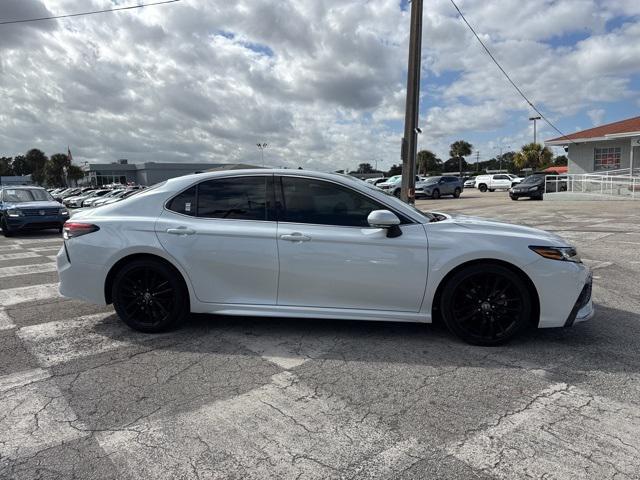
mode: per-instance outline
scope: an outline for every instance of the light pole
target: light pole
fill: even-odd
[[[532,121],[533,121],[534,127],[534,144],[537,144],[537,120],[541,120],[541,117],[539,116],[535,117],[530,117],[529,120]]]
[[[264,157],[264,149],[268,146],[267,143],[258,143],[257,146],[260,151],[261,155],[262,166],[264,167],[265,166]]]
[[[500,173],[502,170],[503,150],[504,148],[508,149],[512,149],[510,145],[505,145],[507,146],[494,147],[494,149],[499,150],[500,154],[499,155],[499,167]]]
[[[415,176],[416,170],[417,136],[421,131],[418,127],[421,60],[422,32],[423,0],[411,0],[411,20],[408,65],[407,92],[405,114],[404,135],[401,152],[403,164],[401,191],[401,200],[410,203],[414,203],[415,197]]]

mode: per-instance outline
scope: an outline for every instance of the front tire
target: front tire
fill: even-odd
[[[487,186],[485,184],[481,184],[480,186],[479,184],[479,188],[478,186],[480,192],[485,193],[487,190]]]
[[[401,194],[401,189],[396,189],[393,193],[394,196],[398,198],[400,198]]]
[[[437,200],[438,199],[440,198],[440,193],[439,189],[434,189],[432,193],[432,198]]]
[[[450,331],[467,343],[483,346],[496,346],[506,343],[517,335],[529,324],[532,312],[532,298],[527,286],[520,276],[504,266],[488,263],[482,263],[467,267],[457,272],[447,281],[442,294],[440,307],[444,321]]]
[[[112,295],[115,310],[119,317],[131,328],[146,333],[156,333],[168,330],[183,321],[189,315],[189,303],[188,292],[181,279],[180,275],[170,267],[159,261],[147,259],[133,261],[127,264],[118,271],[113,282]]]
[[[0,223],[0,227],[2,231],[3,236],[8,237],[9,237],[13,236],[13,232],[10,230],[6,221],[3,217]]]
[[[461,194],[461,190],[460,188],[456,188],[454,191],[453,196],[455,198],[459,198]]]
[[[513,195],[510,195],[510,197],[513,201],[517,201],[518,199],[519,198]]]

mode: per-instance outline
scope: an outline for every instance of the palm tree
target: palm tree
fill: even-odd
[[[419,174],[426,175],[430,172],[437,172],[441,171],[442,167],[442,161],[432,152],[428,150],[421,150],[417,155],[417,165]]]
[[[450,145],[450,155],[452,159],[457,159],[459,167],[459,175],[462,176],[462,164],[463,158],[471,154],[472,152],[473,146],[469,143],[463,140],[460,140],[455,142]]]
[[[513,159],[513,163],[518,169],[531,168],[534,170],[538,170],[552,162],[553,154],[549,148],[537,143],[531,143],[523,146],[520,152],[516,153]]]

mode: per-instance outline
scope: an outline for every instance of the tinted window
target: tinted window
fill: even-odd
[[[196,212],[196,186],[193,186],[172,199],[167,206],[168,209],[177,213],[194,216]]]
[[[508,176],[504,175],[496,175],[494,178],[494,179],[499,180],[510,180],[510,178]]]
[[[446,177],[446,181],[449,183],[457,182],[458,180],[458,178],[456,177]]]
[[[223,179],[218,179],[199,183],[198,196],[198,209],[197,213],[198,217],[250,220],[267,220],[267,182],[268,176],[260,177],[242,177]]]
[[[355,191],[332,183],[311,179],[302,178],[282,177],[282,203],[280,210],[280,220],[286,222],[365,227],[369,226],[367,220],[368,215],[374,210],[387,209],[384,206]]]

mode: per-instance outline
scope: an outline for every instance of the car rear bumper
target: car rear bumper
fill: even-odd
[[[102,266],[79,261],[74,262],[66,248],[64,243],[56,257],[57,268],[59,277],[59,291],[61,295],[65,297],[83,300],[93,304],[102,306],[106,305],[104,286],[104,270]]]

